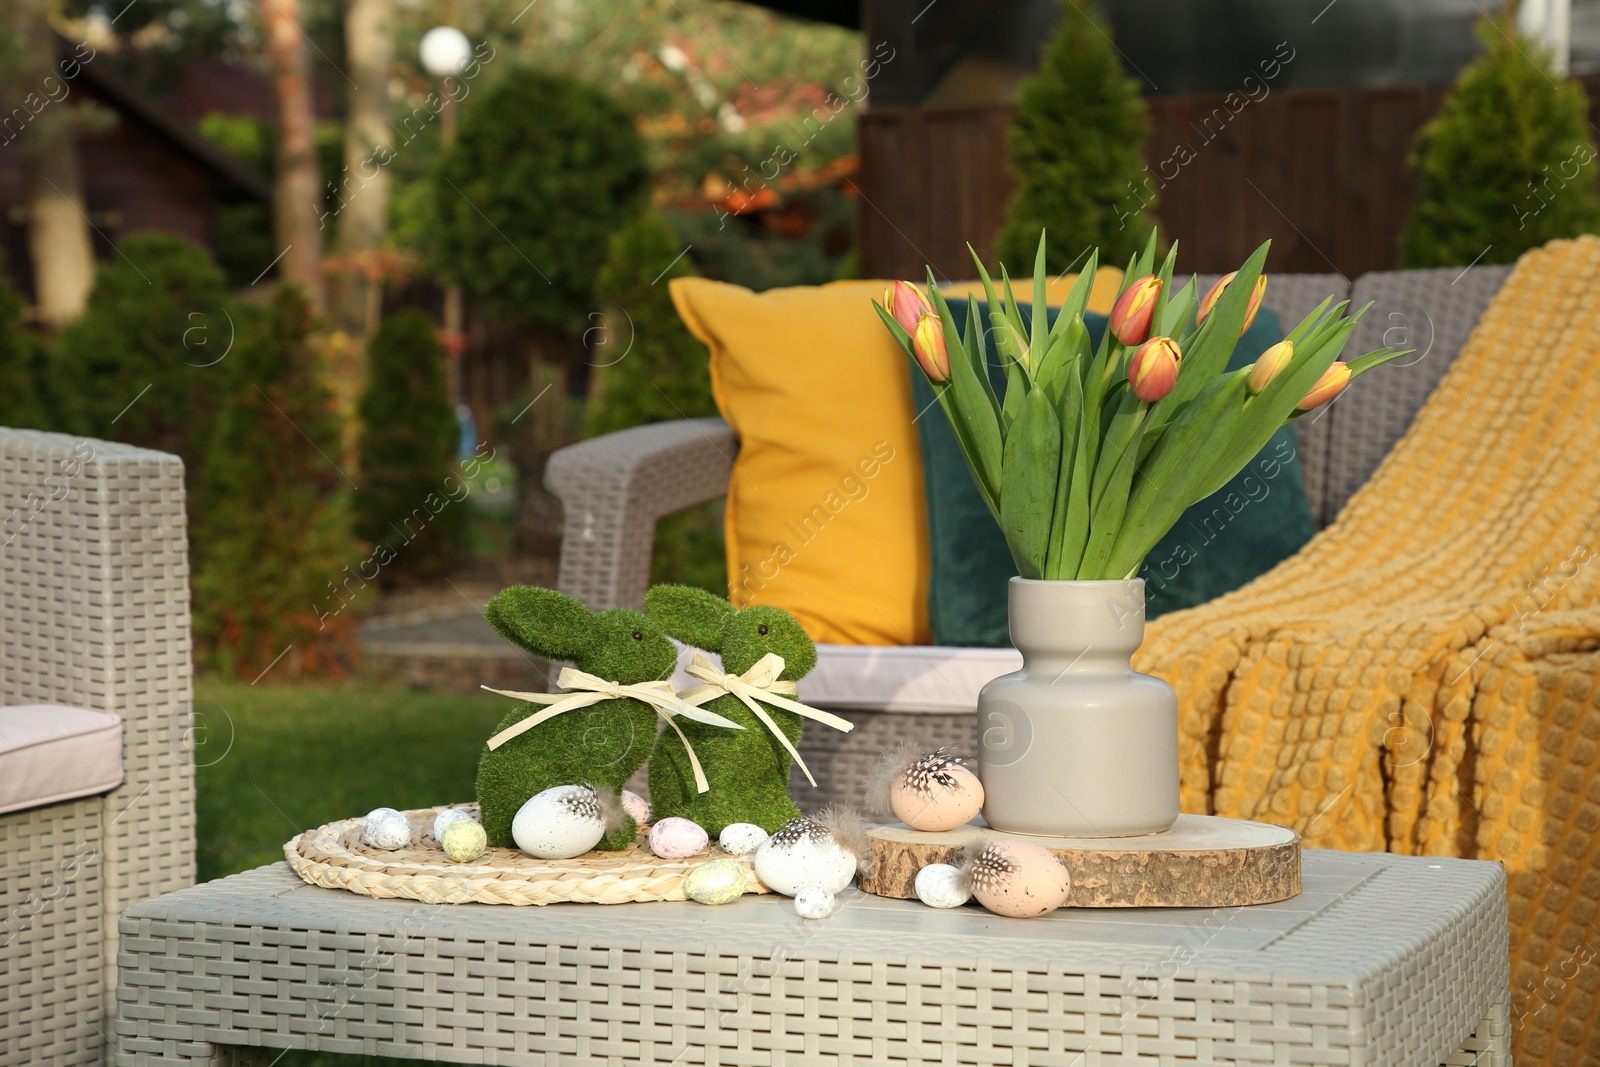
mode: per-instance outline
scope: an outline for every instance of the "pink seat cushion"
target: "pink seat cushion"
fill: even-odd
[[[118,715],[63,705],[41,704],[0,707],[0,814],[109,791],[121,784],[124,778],[122,759],[122,721]]]

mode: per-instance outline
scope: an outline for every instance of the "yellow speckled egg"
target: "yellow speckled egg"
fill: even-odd
[[[983,805],[984,793],[981,781],[969,770],[941,751],[919,757],[891,780],[888,791],[889,805],[895,816],[913,829],[928,832],[941,832],[965,824],[978,814]]]
[[[456,862],[469,862],[478,858],[483,854],[487,846],[486,834],[481,824],[469,818],[463,818],[452,822],[444,828],[441,847],[449,859]]]
[[[747,883],[747,878],[744,867],[737,860],[723,858],[711,860],[697,866],[687,877],[684,883],[685,893],[690,899],[703,904],[716,905],[731,903],[744,894]]]
[[[1000,840],[988,843],[971,862],[969,870],[973,898],[990,911],[1003,916],[1024,918],[1042,915],[1064,905],[1070,888],[1070,876],[1066,869],[1050,851],[1039,845],[1017,840]]]

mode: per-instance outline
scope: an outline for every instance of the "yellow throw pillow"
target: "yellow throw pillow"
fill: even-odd
[[[738,605],[769,604],[791,611],[817,642],[874,645],[926,644],[930,641],[926,600],[930,559],[921,464],[907,361],[872,309],[887,283],[854,281],[756,292],[735,285],[697,278],[678,278],[669,283],[675,306],[690,331],[710,348],[711,382],[717,406],[741,441],[725,509],[730,598]]]

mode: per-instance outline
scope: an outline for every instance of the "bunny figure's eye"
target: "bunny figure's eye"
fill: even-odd
[[[757,628],[758,635],[765,636],[769,634],[769,627],[765,624],[760,624]]]
[[[636,641],[642,641],[643,635],[641,631],[636,630],[631,633],[632,638]]]

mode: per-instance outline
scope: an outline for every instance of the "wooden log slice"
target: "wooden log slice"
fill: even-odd
[[[902,899],[915,899],[914,880],[921,867],[935,863],[959,864],[962,851],[974,841],[1002,838],[1024,840],[1047,847],[1064,863],[1071,877],[1068,907],[1228,907],[1285,900],[1301,892],[1300,836],[1293,830],[1261,823],[1210,816],[1180,815],[1172,830],[1159,834],[1122,838],[1059,838],[1006,834],[973,824],[939,833],[918,832],[902,824],[876,826],[868,831],[875,845],[875,868],[860,878],[861,889],[877,895]]]

